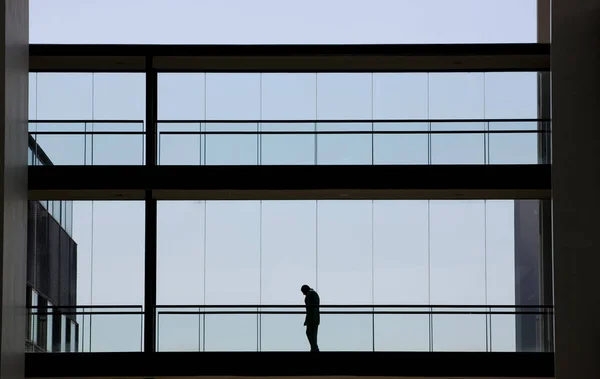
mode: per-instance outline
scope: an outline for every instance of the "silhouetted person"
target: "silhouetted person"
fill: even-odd
[[[306,316],[304,324],[306,327],[306,334],[310,344],[311,352],[318,352],[319,350],[317,342],[318,327],[320,323],[320,309],[319,311],[320,300],[319,296],[316,291],[315,291],[307,285],[303,285],[301,288],[301,292],[305,295],[306,312]]]

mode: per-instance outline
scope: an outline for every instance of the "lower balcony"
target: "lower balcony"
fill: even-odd
[[[309,353],[305,352],[213,352],[208,353],[172,352],[168,353],[103,353],[45,354],[31,353],[26,355],[26,377],[30,378],[139,377],[187,377],[236,376],[243,377],[258,376],[262,377],[297,376],[330,376],[429,377],[451,378],[460,377],[527,378],[554,378],[554,357],[552,353],[498,353],[464,352],[334,352]]]
[[[384,305],[322,306],[319,334],[320,353],[309,353],[303,326],[304,310],[297,306],[174,306],[158,306],[155,312],[144,313],[141,307],[101,306],[63,310],[61,314],[75,313],[78,321],[75,333],[69,331],[70,340],[65,336],[53,334],[47,340],[60,341],[45,352],[29,352],[26,357],[26,375],[30,378],[235,376],[379,376],[402,377],[532,377],[549,378],[554,376],[554,358],[551,332],[552,312],[551,307],[477,306],[402,306]],[[57,309],[33,309],[29,319],[38,336],[59,331],[57,327],[43,329],[49,314],[56,314]],[[155,351],[144,351],[144,338],[156,338]],[[156,328],[144,329],[144,320],[156,320]],[[148,329],[155,334],[148,337]]]

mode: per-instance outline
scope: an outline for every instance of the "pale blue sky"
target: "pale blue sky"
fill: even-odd
[[[283,0],[36,0],[30,0],[30,42],[36,43],[191,44],[315,44],[338,43],[342,44],[389,43],[531,43],[536,41],[536,0],[306,0],[299,2]]]
[[[512,201],[376,201],[214,202],[159,202],[158,237],[158,304],[303,304],[299,286],[308,282],[320,291],[323,304],[514,304],[514,205]],[[307,1],[133,1],[55,1],[31,0],[31,43],[214,43],[470,43],[535,42],[535,0]],[[225,75],[200,73],[183,75],[161,74],[159,82],[159,119],[365,118],[425,119],[430,118],[535,118],[537,114],[536,74],[411,74],[297,75],[247,74]],[[78,298],[79,304],[143,304],[144,210],[143,202],[74,202],[73,237],[79,243]],[[30,80],[30,119],[144,119],[144,77],[140,74],[39,74]],[[372,332],[370,316],[325,316],[321,336],[323,350],[372,348],[370,335],[377,334],[377,349],[428,350],[428,316],[392,316],[393,320],[379,320]],[[199,338],[201,324],[197,316],[172,316],[161,323],[161,349],[174,350],[256,349],[256,319],[249,315],[206,320],[203,343]],[[200,138],[180,135],[161,142],[161,163],[182,164],[216,163],[257,164],[256,139],[224,138],[208,142],[209,159],[202,161]],[[485,350],[486,323],[481,316],[439,316],[434,337],[438,350]],[[306,346],[300,316],[269,316],[263,320],[262,349],[304,350]],[[483,163],[482,136],[445,137],[432,140],[432,159],[438,163]],[[93,348],[135,350],[139,345],[139,317],[126,322],[122,319],[94,323]],[[94,164],[141,164],[143,144],[139,137],[95,139]],[[393,138],[377,142],[374,156],[386,163],[427,163],[421,139]],[[490,140],[490,155],[500,162],[535,163],[537,141],[531,136]],[[336,137],[320,155],[327,158],[324,163],[362,163],[371,158],[371,140]],[[261,159],[280,164],[287,159],[296,164],[312,156],[312,144],[280,139],[263,142]],[[39,141],[57,164],[90,162],[81,137]],[[494,340],[498,350],[514,350],[514,316],[497,319]],[[464,124],[453,128],[482,128],[486,125]],[[124,124],[111,126],[123,131]],[[501,128],[523,128],[521,124]]]

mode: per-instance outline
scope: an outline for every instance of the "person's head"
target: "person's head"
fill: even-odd
[[[306,285],[302,285],[301,290],[301,292],[305,295],[312,289],[307,285],[305,284]]]

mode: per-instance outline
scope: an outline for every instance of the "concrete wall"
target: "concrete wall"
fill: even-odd
[[[556,379],[600,379],[600,252],[600,17],[600,0],[553,0],[552,11],[552,47],[553,161],[552,179],[553,197],[555,305]]]
[[[1,68],[0,81],[0,198],[0,290],[0,378],[5,379],[24,378],[24,341],[26,320],[24,307],[25,301],[27,211],[27,144],[28,36],[28,0],[1,0],[0,19],[2,23],[0,30],[3,43],[0,49],[0,64]]]

